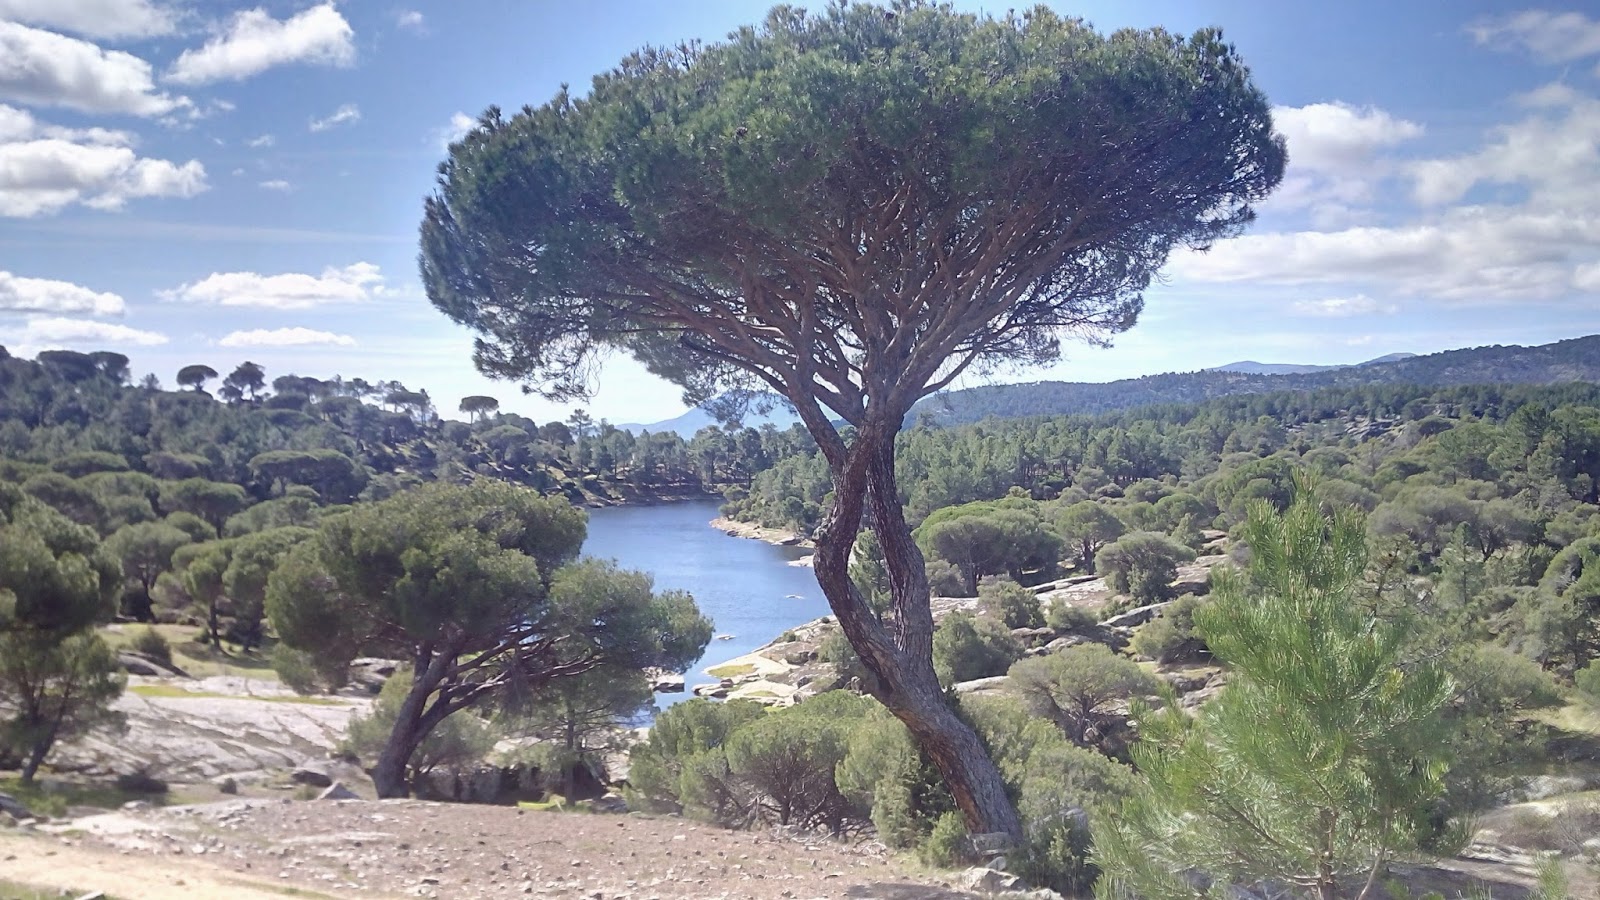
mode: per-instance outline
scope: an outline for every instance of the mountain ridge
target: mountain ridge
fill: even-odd
[[[1049,381],[1004,385],[991,385],[941,393],[918,402],[907,415],[907,424],[952,425],[974,422],[990,416],[1006,418],[1104,413],[1152,405],[1196,403],[1222,396],[1375,384],[1405,383],[1438,386],[1486,383],[1551,384],[1575,381],[1600,382],[1600,335],[1590,335],[1541,345],[1490,345],[1394,359],[1379,358],[1356,366],[1344,366],[1309,372],[1269,374],[1213,369],[1182,373],[1166,373],[1104,383]]]

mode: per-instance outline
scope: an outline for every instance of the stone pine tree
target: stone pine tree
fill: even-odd
[[[1310,490],[1302,488],[1286,513],[1276,513],[1265,500],[1253,503],[1244,533],[1252,558],[1244,574],[1217,571],[1212,601],[1194,617],[1211,650],[1231,671],[1229,685],[1193,719],[1176,707],[1138,718],[1143,739],[1132,751],[1147,788],[1096,830],[1096,858],[1104,874],[1096,890],[1104,897],[1153,899],[1227,895],[1228,885],[1274,882],[1312,891],[1320,898],[1369,897],[1386,862],[1398,852],[1415,849],[1441,793],[1450,737],[1441,710],[1451,694],[1451,684],[1439,663],[1417,653],[1404,619],[1382,618],[1372,609],[1366,580],[1366,529],[1360,516],[1347,508],[1327,520]]]
[[[179,385],[191,388],[194,392],[203,392],[206,383],[218,377],[217,370],[203,364],[194,364],[182,368],[177,372],[176,380]]]
[[[380,797],[405,796],[409,763],[422,742],[449,715],[497,698],[536,695],[555,682],[603,667],[638,670],[651,667],[680,670],[699,657],[711,637],[711,627],[685,593],[651,591],[647,577],[629,577],[604,562],[574,562],[586,533],[584,516],[563,498],[543,498],[533,491],[488,481],[466,486],[431,484],[325,519],[315,533],[288,553],[267,580],[266,603],[272,626],[285,644],[309,655],[321,671],[335,670],[360,654],[409,659],[413,682],[394,713],[394,725],[371,773]]]
[[[566,92],[508,118],[492,107],[451,151],[424,211],[421,274],[434,306],[479,333],[474,360],[490,376],[519,379],[552,398],[582,398],[598,352],[622,348],[697,401],[738,387],[776,392],[792,404],[830,467],[835,501],[816,530],[816,576],[851,643],[882,684],[877,696],[904,722],[943,774],[972,829],[1021,833],[1001,778],[973,731],[947,706],[929,660],[933,627],[923,560],[906,524],[895,479],[894,438],[912,405],[966,372],[1055,360],[1065,338],[1102,342],[1134,325],[1146,286],[1176,247],[1201,247],[1239,232],[1281,176],[1286,157],[1266,100],[1233,49],[1210,29],[1186,38],[1158,30],[1103,34],[1042,9],[1001,19],[959,14],[931,2],[904,0],[890,8],[839,2],[816,14],[785,6],[721,44],[643,49],[600,77],[583,99]],[[863,525],[877,532],[891,581],[891,606],[881,622],[848,577],[849,550]]]

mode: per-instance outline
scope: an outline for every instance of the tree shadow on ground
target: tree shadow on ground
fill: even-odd
[[[980,900],[980,895],[962,891],[923,884],[878,882],[872,884],[851,886],[845,891],[845,896],[854,900]]]

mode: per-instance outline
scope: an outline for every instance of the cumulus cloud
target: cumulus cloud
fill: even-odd
[[[1427,205],[1444,205],[1459,201],[1475,186],[1483,183],[1519,186],[1528,192],[1528,202],[1540,208],[1551,209],[1578,207],[1600,213],[1600,100],[1580,93],[1567,86],[1558,84],[1545,86],[1520,97],[1521,106],[1531,113],[1524,119],[1492,130],[1489,142],[1478,151],[1456,157],[1423,161],[1413,167],[1416,200]]]
[[[447,149],[452,144],[460,140],[476,126],[477,122],[474,118],[462,112],[456,112],[451,117],[449,124],[435,132],[437,142],[442,149]]]
[[[1300,315],[1324,318],[1340,318],[1376,314],[1394,314],[1398,308],[1391,304],[1385,304],[1363,294],[1358,294],[1347,297],[1336,297],[1317,300],[1297,300],[1292,306],[1293,311]]]
[[[264,134],[247,140],[246,145],[251,148],[256,149],[268,148],[275,144],[275,139],[273,135],[269,134]]]
[[[384,279],[376,265],[359,262],[342,268],[328,267],[319,276],[305,273],[266,275],[250,272],[214,273],[201,280],[160,294],[164,299],[236,307],[252,307],[285,310],[306,309],[329,305],[364,302],[386,294]]]
[[[287,192],[291,190],[292,186],[288,181],[280,179],[273,179],[259,182],[258,187],[267,190],[282,192]]]
[[[125,310],[125,300],[117,294],[96,291],[70,282],[24,277],[0,270],[0,311],[32,313],[75,313],[106,316],[121,315]]]
[[[166,160],[140,157],[132,147],[132,137],[123,132],[100,129],[68,129],[39,123],[27,112],[0,104],[0,217],[27,217],[53,213],[75,203],[99,209],[118,209],[131,199],[146,197],[191,197],[207,189],[204,166],[194,159],[181,164]]]
[[[196,85],[229,80],[243,80],[277,66],[296,64],[347,66],[354,64],[356,54],[351,27],[331,2],[310,8],[280,21],[261,8],[246,10],[236,14],[225,30],[201,47],[183,52],[168,72],[166,80],[177,84]]]
[[[32,317],[24,321],[21,328],[6,328],[7,341],[22,351],[24,347],[32,351],[70,346],[88,346],[98,348],[109,345],[157,346],[169,342],[165,335],[118,324],[57,317]],[[19,355],[34,355],[34,352],[19,352]]]
[[[0,18],[66,31],[96,39],[145,38],[171,34],[176,26],[176,17],[172,11],[148,0],[14,0],[0,0]]]
[[[1556,12],[1535,9],[1523,11],[1504,16],[1479,20],[1467,28],[1479,44],[1504,49],[1521,49],[1541,61],[1552,63],[1564,63],[1600,54],[1600,20],[1592,19],[1580,12]]]
[[[1287,140],[1291,167],[1320,172],[1343,173],[1366,166],[1378,150],[1421,136],[1425,130],[1421,125],[1395,116],[1377,107],[1356,107],[1342,102],[1309,104],[1301,107],[1278,107],[1273,110],[1274,124]]]
[[[269,330],[263,329],[234,331],[220,339],[219,346],[233,348],[262,347],[289,347],[322,345],[353,346],[357,343],[351,336],[299,327],[290,327]]]
[[[105,50],[92,43],[17,23],[0,20],[0,97],[35,105],[64,107],[90,113],[111,113],[158,117],[194,106],[189,99],[156,91],[149,62],[123,51]]]
[[[425,17],[421,12],[413,10],[401,10],[396,17],[396,23],[400,28],[421,34],[426,31]]]
[[[309,122],[309,131],[314,132],[321,132],[345,124],[352,124],[360,120],[361,116],[359,108],[354,104],[344,104],[328,116],[320,118],[312,118]]]

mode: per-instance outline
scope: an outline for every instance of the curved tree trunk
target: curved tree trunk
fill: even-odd
[[[860,430],[842,465],[834,470],[834,504],[816,533],[815,575],[843,630],[865,666],[877,678],[874,694],[908,729],[941,774],[973,833],[1004,832],[1020,840],[1023,827],[1000,774],[974,730],[959,718],[949,704],[935,674],[931,657],[934,626],[923,558],[914,541],[898,497],[893,468],[893,427]],[[891,586],[892,614],[882,624],[849,579],[848,558],[869,506],[882,548]]]

